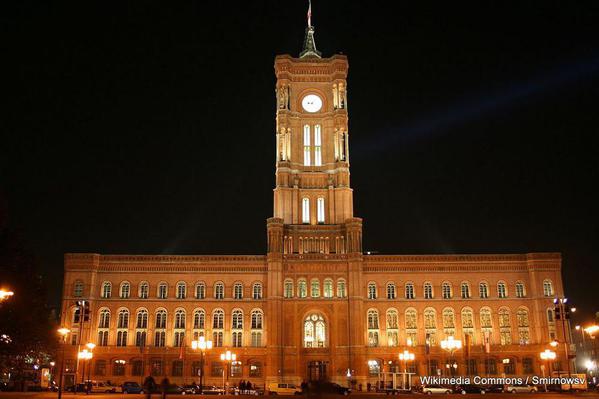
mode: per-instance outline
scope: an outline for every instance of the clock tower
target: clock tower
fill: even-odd
[[[353,217],[353,194],[350,185],[347,100],[347,80],[348,67],[347,56],[335,55],[329,58],[322,58],[315,45],[313,26],[307,26],[304,47],[298,59],[286,54],[275,58],[276,90],[276,186],[274,190],[274,218],[281,221],[285,229],[280,245],[282,253],[344,253],[361,250],[361,226],[359,235],[348,237],[347,225],[362,225],[360,220]]]

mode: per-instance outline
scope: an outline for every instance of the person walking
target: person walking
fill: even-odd
[[[170,383],[168,377],[164,377],[164,378],[161,382],[162,399],[165,399],[167,395],[167,393]]]
[[[149,399],[151,398],[151,394],[152,392],[155,388],[155,382],[152,376],[147,376],[149,377],[146,377],[143,383],[143,389],[146,394],[146,397]]]

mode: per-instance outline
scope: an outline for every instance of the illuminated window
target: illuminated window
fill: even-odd
[[[424,298],[427,299],[432,299],[433,297],[433,291],[432,284],[428,282],[424,284]]]
[[[83,296],[84,285],[83,282],[84,281],[78,280],[74,282],[73,295],[75,297],[79,297]]]
[[[398,327],[398,315],[397,310],[393,309],[389,309],[386,314],[387,332],[387,345],[391,347],[395,347],[399,345],[399,341],[398,336],[399,336]]]
[[[320,223],[324,223],[325,221],[325,202],[324,198],[318,198],[317,201],[317,222]]]
[[[194,312],[194,316],[193,327],[195,329],[204,329],[205,327],[205,312],[203,309],[199,309]]]
[[[253,299],[258,300],[262,299],[262,284],[260,283],[255,283],[253,284],[252,295]]]
[[[341,279],[337,280],[337,297],[342,298],[344,298],[346,295],[346,283],[344,279]]]
[[[178,282],[176,288],[176,298],[179,299],[185,299],[186,297],[186,283],[184,282]]]
[[[324,280],[323,287],[323,296],[326,298],[332,298],[333,296],[333,280],[328,278]]]
[[[303,298],[307,297],[307,284],[306,280],[302,279],[298,280],[298,297]]]
[[[253,310],[251,314],[251,329],[254,330],[261,330],[263,327],[263,314],[261,310],[257,309],[258,310]]]
[[[306,224],[310,223],[310,202],[309,198],[303,198],[302,201],[302,223]]]
[[[242,299],[243,295],[243,285],[240,283],[235,283],[233,289],[233,298],[236,299]]]
[[[284,297],[287,298],[292,298],[293,296],[293,281],[289,279],[286,279],[284,283]]]
[[[148,326],[148,311],[144,309],[137,311],[136,324],[136,328],[141,329],[146,329]]]
[[[112,286],[110,282],[104,282],[102,286],[102,298],[110,298],[111,296],[111,292]]]
[[[487,283],[483,282],[482,281],[479,285],[479,296],[484,299],[488,298],[488,287]]]
[[[451,308],[445,308],[443,311],[443,327],[446,331],[445,331],[446,335],[453,335],[455,331],[454,332],[455,324],[455,314],[453,309]],[[447,330],[453,330],[453,331],[452,332],[448,332]]]
[[[395,299],[396,297],[396,287],[394,283],[388,283],[387,286],[387,299]]]
[[[232,321],[231,325],[232,333],[232,341],[234,347],[242,347],[242,340],[243,320],[243,314],[240,308],[232,311]]]
[[[497,291],[499,299],[500,298],[506,298],[507,296],[507,290],[505,282],[498,282],[497,287]]]
[[[141,299],[147,299],[149,296],[149,284],[146,282],[141,282],[139,285],[139,292],[138,292],[140,300]]]
[[[117,328],[128,328],[129,326],[129,311],[125,309],[123,309],[119,311],[118,316]]]
[[[543,290],[544,296],[549,297],[553,296],[554,294],[552,282],[549,280],[544,280],[543,285]]]
[[[305,125],[304,128],[304,165],[306,166],[310,166],[310,129],[309,125]]]
[[[406,283],[405,286],[405,298],[408,299],[413,299],[415,298],[414,287],[413,283]]]
[[[110,312],[108,309],[104,309],[100,311],[98,328],[109,328],[110,326]]]
[[[177,329],[185,329],[185,325],[186,317],[185,311],[181,309],[180,309],[175,312],[175,319],[174,328]]]
[[[474,328],[473,319],[473,312],[471,308],[463,308],[462,311],[461,315],[462,327],[463,329],[470,328]]]
[[[219,309],[218,309],[213,312],[213,329],[223,329],[224,327],[224,311]]]
[[[315,166],[320,166],[322,165],[321,144],[321,126],[319,125],[315,125],[314,140],[314,146],[315,146],[314,150],[315,154]]]
[[[506,308],[501,308],[498,312],[499,319],[500,341],[500,345],[509,345],[512,343],[511,330],[511,324],[509,310]]]
[[[462,282],[461,285],[461,298],[463,299],[467,299],[471,297],[470,292],[470,287],[468,282]]]
[[[376,299],[377,297],[376,285],[374,282],[370,282],[368,285],[368,299]]]
[[[165,310],[160,310],[156,312],[155,319],[155,328],[158,329],[162,329],[166,328],[166,322],[167,314]]]
[[[121,299],[126,299],[130,297],[130,283],[128,282],[122,282],[120,286],[120,294],[119,294]]]
[[[492,328],[491,310],[490,309],[485,307],[486,308],[481,308],[480,313],[480,320],[481,328]]]
[[[368,339],[368,346],[373,347],[377,347],[379,344],[379,325],[378,310],[372,309],[367,312]]]
[[[196,299],[204,299],[206,295],[206,287],[205,283],[201,282],[200,282],[196,284],[196,293],[195,295]]]
[[[405,328],[409,330],[410,329],[416,329],[417,327],[417,313],[415,309],[410,308],[405,311]]]
[[[517,312],[518,335],[519,345],[525,345],[530,343],[530,338],[529,321],[528,310],[525,308],[520,308]],[[555,326],[552,327],[555,328]],[[550,328],[551,330],[551,325]]]
[[[320,297],[320,284],[318,279],[312,279],[310,283],[311,291],[311,297],[315,298]]]
[[[215,299],[224,299],[224,284],[221,282],[219,282],[215,284],[214,289],[214,295]]]
[[[525,286],[523,282],[517,282],[515,286],[516,290],[516,297],[521,298],[525,297]]]
[[[158,285],[158,295],[157,295],[159,299],[166,299],[167,297],[168,286],[167,283],[163,282],[162,282]]]
[[[309,348],[321,348],[326,346],[326,325],[322,315],[318,314],[312,314],[307,316],[304,322],[304,347]]]
[[[442,285],[442,295],[443,299],[449,299],[452,297],[452,293],[451,284],[447,282],[444,282]]]

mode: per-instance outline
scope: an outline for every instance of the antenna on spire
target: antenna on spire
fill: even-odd
[[[302,51],[300,54],[300,58],[308,57],[312,57],[321,58],[321,53],[316,49],[314,37],[314,32],[315,28],[311,24],[311,17],[312,13],[311,6],[311,0],[309,0],[309,5],[307,13],[307,25],[303,47]]]

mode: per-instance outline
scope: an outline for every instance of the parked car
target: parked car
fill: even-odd
[[[83,390],[86,391],[89,387],[89,392],[94,393],[116,393],[117,387],[107,382],[100,381],[96,381],[92,380],[93,381],[86,381]]]
[[[513,393],[533,393],[538,392],[538,388],[536,386],[527,384],[524,384],[520,385],[508,385],[505,389],[506,392]]]
[[[269,395],[298,395],[302,394],[301,388],[293,384],[283,383],[279,383],[273,382],[275,383],[269,383],[267,389]]]
[[[122,391],[122,393],[129,394],[133,393],[134,394],[142,394],[144,393],[143,389],[139,383],[131,381],[128,381],[123,383],[121,387]]]
[[[451,388],[439,385],[423,385],[422,388],[422,393],[425,394],[431,395],[432,394],[449,394],[453,393]]]
[[[222,395],[225,393],[224,392],[223,388],[215,386],[204,386],[202,390],[202,393],[205,395]]]
[[[486,394],[488,391],[486,387],[478,385],[472,384],[466,384],[468,385],[456,386],[453,392],[463,394],[471,393],[482,394]]]
[[[195,394],[200,392],[199,386],[194,384],[190,384],[186,385],[183,385],[181,388],[181,393],[182,395],[191,394]]]
[[[500,384],[492,384],[490,385],[485,385],[483,386],[485,389],[487,393],[503,393],[504,391],[504,385]]]

